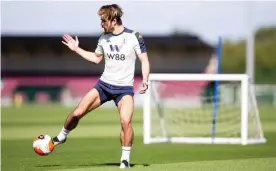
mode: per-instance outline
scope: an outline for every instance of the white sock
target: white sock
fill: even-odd
[[[131,147],[124,147],[123,145],[122,150],[121,162],[123,160],[127,160],[129,162],[130,155],[131,149]]]
[[[69,134],[70,131],[67,130],[63,127],[61,131],[57,137],[59,141],[62,141],[66,139],[68,134]]]

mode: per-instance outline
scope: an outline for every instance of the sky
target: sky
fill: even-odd
[[[199,36],[204,40],[208,42],[216,42],[219,36],[229,39],[236,40],[244,38],[249,34],[252,29],[255,30],[263,26],[268,26],[272,25],[276,26],[276,1],[211,1],[156,1],[135,1],[132,0],[128,1],[36,1],[3,1],[1,7],[1,30],[3,34],[31,34],[35,35],[44,34],[54,34],[61,35],[65,33],[80,35],[85,34],[94,35],[98,35],[102,30],[100,26],[100,21],[96,13],[99,7],[106,4],[116,3],[123,7],[124,12],[123,21],[125,26],[131,29],[138,31],[144,35],[156,34],[161,35],[171,34],[175,30],[179,30],[179,32],[187,32],[195,34]]]

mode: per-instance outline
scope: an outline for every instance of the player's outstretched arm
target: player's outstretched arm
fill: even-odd
[[[143,84],[143,86],[140,92],[142,94],[144,94],[148,88],[148,81],[150,70],[150,66],[147,53],[145,52],[138,55],[139,60],[140,58],[142,68]]]
[[[103,58],[103,55],[98,55],[92,52],[87,51],[79,47],[79,42],[77,36],[76,36],[74,40],[70,35],[66,34],[63,35],[63,39],[62,43],[72,50],[73,51],[74,51],[85,59],[89,61],[97,64],[100,63]]]

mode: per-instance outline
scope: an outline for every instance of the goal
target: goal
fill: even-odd
[[[145,96],[143,110],[143,138],[144,144],[159,143],[166,143],[164,142],[175,143],[220,144],[240,144],[244,145],[251,144],[264,143],[267,141],[264,137],[260,120],[258,108],[252,85],[249,84],[249,77],[245,74],[150,74],[149,78],[150,82],[149,88]]]

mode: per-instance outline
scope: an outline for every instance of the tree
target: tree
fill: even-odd
[[[276,83],[276,27],[265,27],[257,30],[255,37],[255,74],[256,78],[255,79],[257,83]],[[223,73],[245,73],[245,56],[246,44],[245,39],[241,41],[235,42],[227,41],[223,43],[222,52],[221,68]]]

